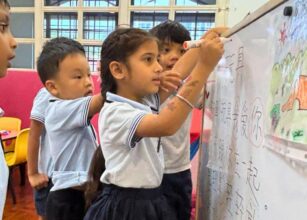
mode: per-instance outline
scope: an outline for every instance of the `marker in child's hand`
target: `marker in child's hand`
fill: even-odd
[[[183,47],[186,51],[188,49],[200,47],[201,42],[202,44],[203,39],[199,39],[201,40],[184,41],[183,46]],[[233,39],[229,38],[220,37],[220,41],[221,40],[223,44],[227,42],[232,41],[232,40]]]

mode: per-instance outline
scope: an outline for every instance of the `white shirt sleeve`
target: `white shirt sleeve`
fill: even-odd
[[[32,108],[30,116],[30,120],[31,119],[39,121],[44,124],[45,118],[45,112],[47,107],[49,103],[49,99],[51,96],[48,91],[44,88],[41,88],[34,99]]]

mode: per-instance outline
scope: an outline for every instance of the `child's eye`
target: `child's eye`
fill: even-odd
[[[166,53],[167,53],[171,50],[168,48],[163,48],[163,52]]]
[[[145,60],[146,62],[150,63],[152,61],[152,57],[146,57]]]
[[[8,30],[9,26],[9,24],[8,23],[0,22],[0,32],[4,33],[5,32]]]
[[[79,79],[83,78],[79,75],[78,75],[73,78],[77,79]]]
[[[180,51],[181,55],[183,55],[186,51],[187,50],[183,49]]]

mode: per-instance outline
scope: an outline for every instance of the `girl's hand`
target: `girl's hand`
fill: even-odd
[[[219,35],[220,36],[224,33],[230,29],[226,27],[214,27],[216,28],[212,28],[205,33],[201,38],[202,39],[204,39],[206,36],[207,35],[212,32],[213,32]]]
[[[181,86],[182,82],[181,78],[180,77],[179,73],[175,72],[171,70],[172,71],[165,71],[160,74],[160,89],[168,93],[174,92],[175,91]]]
[[[224,52],[224,45],[221,41],[218,33],[212,31],[207,34],[204,37],[200,47],[199,58],[198,62],[205,66],[205,68],[206,68],[212,71],[222,56]]]

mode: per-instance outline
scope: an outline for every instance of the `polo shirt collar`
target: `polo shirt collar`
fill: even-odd
[[[143,110],[147,112],[151,112],[151,108],[148,106],[138,102],[131,100],[115,94],[107,91],[106,96],[107,101],[115,102],[119,102],[126,103],[137,109]]]

